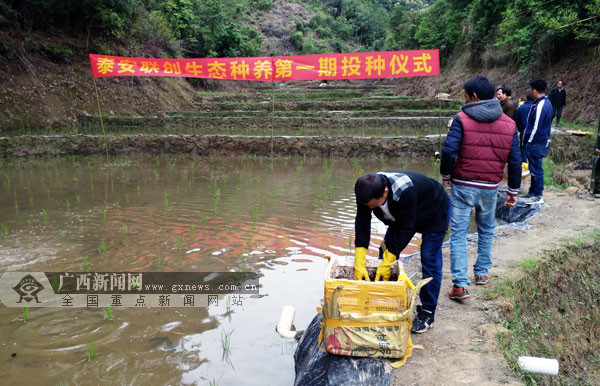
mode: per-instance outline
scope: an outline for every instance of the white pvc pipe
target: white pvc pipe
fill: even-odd
[[[558,374],[559,368],[559,362],[555,359],[542,358],[536,357],[520,356],[518,359],[518,364],[521,368],[523,370],[530,373],[536,373],[556,376]]]
[[[295,309],[292,307],[287,305],[283,307],[281,314],[279,322],[277,325],[276,330],[281,337],[286,338],[295,338],[297,332],[294,327],[293,323],[295,315]]]

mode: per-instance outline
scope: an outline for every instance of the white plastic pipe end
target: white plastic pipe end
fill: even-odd
[[[522,370],[531,373],[536,373],[556,376],[559,371],[559,362],[555,359],[542,358],[536,357],[520,356],[518,359],[518,364]]]

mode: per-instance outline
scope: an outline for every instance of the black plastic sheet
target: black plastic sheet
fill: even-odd
[[[514,207],[505,207],[503,206],[506,195],[505,193],[498,193],[496,209],[496,219],[502,220],[508,223],[513,223],[524,222],[533,216],[539,213],[540,209],[543,204],[527,205],[520,198]]]
[[[296,376],[294,386],[390,386],[392,374],[391,360],[374,358],[359,358],[329,354],[318,349],[318,341],[322,320],[322,314],[318,313],[313,319],[304,333],[298,345],[294,355]]]

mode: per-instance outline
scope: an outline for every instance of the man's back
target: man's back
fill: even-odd
[[[494,190],[502,179],[504,167],[512,153],[516,153],[509,169],[514,171],[518,167],[520,172],[520,157],[518,147],[518,138],[516,137],[515,122],[503,113],[498,101],[493,99],[464,104],[461,112],[455,118],[442,150],[443,152],[441,171],[443,175],[451,175],[453,183]],[[512,184],[516,189],[520,184],[520,177],[513,172]]]
[[[550,135],[552,118],[552,106],[548,98],[544,95],[537,100],[528,116],[527,124],[523,136],[523,143],[536,144],[547,146],[550,139]]]

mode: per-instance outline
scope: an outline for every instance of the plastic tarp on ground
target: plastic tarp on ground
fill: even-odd
[[[542,205],[526,205],[520,198],[514,207],[505,207],[503,206],[506,195],[505,193],[499,191],[498,195],[496,209],[496,218],[504,221],[507,223],[515,223],[524,222],[533,216],[539,213]]]
[[[294,354],[296,378],[294,384],[296,386],[387,386],[391,384],[392,370],[391,364],[393,360],[372,358],[360,358],[329,354],[320,350],[318,346],[318,340],[321,329],[322,320],[322,313],[318,313],[313,319],[303,335]]]

